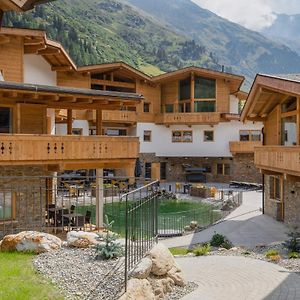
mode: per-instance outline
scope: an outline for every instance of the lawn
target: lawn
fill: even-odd
[[[6,253],[0,252],[0,300],[40,300],[49,299],[53,300],[64,299],[60,292],[50,283],[40,275],[36,273],[32,265],[33,254],[23,254],[14,252],[12,253]]]
[[[214,207],[210,204],[193,202],[178,200],[164,200],[159,202],[159,208],[158,227],[171,228],[174,226],[182,228],[187,225],[189,225],[191,221],[197,221],[199,225],[206,226],[218,220],[221,216],[219,212],[213,211]],[[125,210],[126,206],[125,202],[115,202],[113,203],[106,203],[104,206],[104,214],[108,216],[109,221],[114,220],[113,230],[123,235],[125,226]],[[85,214],[86,210],[90,210],[92,213],[92,221],[95,225],[95,205],[88,206],[77,207],[76,210],[78,213]],[[141,220],[145,220],[146,215],[141,217]]]

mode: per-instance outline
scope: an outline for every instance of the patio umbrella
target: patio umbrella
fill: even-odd
[[[135,177],[140,177],[142,173],[141,163],[140,162],[139,158],[136,159],[135,169],[134,173]]]

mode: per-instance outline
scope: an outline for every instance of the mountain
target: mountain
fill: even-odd
[[[277,14],[275,22],[269,27],[262,29],[261,33],[270,38],[284,43],[292,49],[296,51],[300,54],[300,30],[299,32],[300,24],[300,14],[292,15],[281,14]]]
[[[179,33],[193,39],[197,42],[205,45],[211,51],[215,53],[218,58],[220,65],[231,66],[234,72],[241,73],[251,78],[258,72],[267,73],[288,73],[299,72],[300,63],[300,59],[299,55],[281,43],[270,40],[259,33],[249,30],[241,26],[222,18],[207,10],[200,7],[189,0],[127,0],[132,6],[146,13],[165,25]]]
[[[236,24],[222,18],[198,6],[189,0],[58,0],[45,5],[37,6],[35,10],[24,14],[17,14],[11,13],[5,14],[4,24],[8,26],[38,28],[45,29],[50,37],[61,42],[68,51],[77,64],[81,65],[122,60],[150,74],[157,74],[163,71],[168,71],[192,65],[221,70],[224,64],[225,71],[246,75],[248,88],[252,79],[257,72],[268,73],[288,73],[299,72],[300,66],[300,56],[289,48],[280,43],[272,41],[260,34],[246,29]]]
[[[8,26],[46,29],[49,38],[60,41],[68,51],[77,64],[82,65],[123,60],[133,66],[141,69],[146,72],[155,74],[171,70],[193,64],[219,70],[222,69],[213,54],[207,51],[205,45],[183,36],[140,14],[127,5],[118,1],[104,0],[58,0],[46,5],[37,6],[32,12],[18,15],[14,13],[5,14],[4,25]]]

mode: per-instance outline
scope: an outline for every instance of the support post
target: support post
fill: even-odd
[[[129,179],[129,184],[131,184],[131,185],[135,183],[135,162],[133,162],[129,164],[126,169],[126,175]]]
[[[98,229],[102,227],[103,227],[103,214],[104,210],[103,183],[103,169],[96,169],[96,226]]]
[[[0,27],[2,27],[2,21],[3,19],[4,13],[1,9],[0,12]]]
[[[96,112],[96,135],[102,135],[102,109],[97,109]]]
[[[72,135],[72,121],[73,123],[72,116],[72,109],[68,109],[67,112],[67,133],[68,135]]]
[[[194,112],[194,108],[195,96],[195,77],[193,72],[191,75],[191,93],[190,91],[191,97],[191,112]]]

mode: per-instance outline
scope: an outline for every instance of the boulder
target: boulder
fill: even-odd
[[[70,247],[83,248],[87,248],[93,245],[95,245],[99,243],[98,239],[97,241],[98,236],[96,233],[80,231],[69,231],[67,235],[67,245]]]
[[[61,248],[62,242],[59,238],[55,236],[50,234],[32,231],[24,231],[17,234],[5,236],[2,241],[0,246],[0,250],[4,252],[5,251],[33,252],[37,253],[41,253],[46,252],[53,250],[58,250]]]
[[[146,257],[144,259],[143,257],[131,274],[133,278],[144,279],[146,279],[150,274],[152,267],[152,261],[150,258]]]
[[[176,263],[171,253],[168,249],[167,247],[162,244],[156,244],[149,252],[147,256],[152,260],[152,266],[151,273],[159,276],[167,274],[173,267]]]
[[[190,223],[190,227],[191,229],[195,229],[198,225],[198,222],[196,221],[191,221]]]
[[[174,281],[170,278],[169,277],[161,278],[153,276],[148,279],[151,285],[156,299],[160,299],[165,297],[167,293],[169,293],[173,290],[174,286]]]
[[[141,279],[133,278],[128,281],[127,288],[127,292],[120,297],[119,300],[155,300],[155,296],[152,289],[151,285],[147,279]]]

